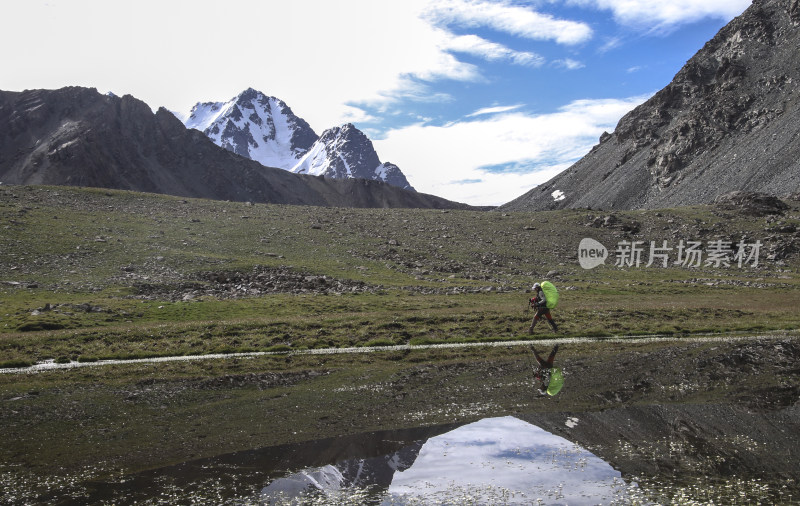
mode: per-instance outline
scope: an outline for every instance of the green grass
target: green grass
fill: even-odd
[[[746,236],[757,239],[771,233],[775,219],[719,212],[709,207],[613,213],[622,221],[640,223],[639,235],[587,226],[598,213],[586,210],[523,213],[421,210],[335,209],[219,202],[106,190],[40,187],[3,187],[0,191],[0,244],[0,357],[7,362],[28,363],[44,360],[90,360],[102,357],[141,357],[284,349],[535,339],[550,335],[541,325],[533,337],[526,333],[532,314],[524,311],[530,285],[552,271],[562,299],[554,314],[564,336],[646,335],[796,329],[800,326],[797,257],[780,263],[767,260],[766,244],[760,268],[617,268],[612,262],[587,272],[577,265],[577,245],[582,237],[593,237],[610,247],[620,240],[666,240]],[[187,286],[210,287],[208,272],[224,279],[232,273],[251,273],[256,266],[368,284],[370,292],[335,295],[274,293],[228,299],[207,295],[184,301],[167,300],[166,293],[183,293]],[[796,207],[778,220],[791,225],[800,222]]]
[[[258,315],[264,298],[229,301],[208,301],[182,304],[211,306],[208,310],[174,311],[178,315],[195,314],[208,318],[209,313],[222,315],[220,319],[178,319],[168,322],[143,315],[137,322],[59,330],[0,334],[0,344],[7,360],[36,361],[66,357],[75,360],[87,357],[119,358],[249,351],[273,351],[282,346],[288,349],[463,342],[486,342],[500,340],[528,339],[527,328],[531,314],[526,315],[518,308],[519,294],[443,296],[414,296],[417,310],[398,309],[398,298],[391,292],[384,295],[358,295],[337,297],[337,310],[332,314],[312,310],[314,297],[299,299],[290,295],[276,296],[283,302],[273,316]],[[615,335],[690,334],[731,331],[758,331],[799,328],[800,317],[794,309],[800,301],[796,292],[763,293],[759,303],[744,309],[737,308],[741,292],[699,294],[689,300],[695,307],[669,307],[675,298],[670,295],[631,296],[587,293],[579,296],[576,292],[564,307],[553,311],[564,337],[601,337]],[[540,325],[532,338],[552,335],[547,327]]]

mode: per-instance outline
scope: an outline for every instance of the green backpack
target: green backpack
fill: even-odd
[[[546,298],[546,306],[549,310],[555,308],[559,300],[559,296],[558,292],[556,288],[551,282],[547,281],[542,281],[541,286]]]
[[[560,392],[563,387],[564,381],[564,377],[562,371],[558,368],[554,368],[551,373],[551,375],[547,390],[547,395],[554,396]]]

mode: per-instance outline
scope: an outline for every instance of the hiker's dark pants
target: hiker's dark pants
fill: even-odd
[[[554,360],[557,351],[557,347],[558,346],[554,347],[546,361],[539,356],[538,352],[534,351],[535,357],[541,368],[546,369],[552,369]]]
[[[548,320],[552,320],[552,317],[548,308],[546,307],[539,307],[533,319],[534,323],[535,322],[542,318],[543,316],[547,318]]]

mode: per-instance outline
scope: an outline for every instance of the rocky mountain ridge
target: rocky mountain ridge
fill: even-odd
[[[344,125],[326,130],[322,135],[292,169],[293,173],[319,175],[341,179],[357,178],[379,180],[407,190],[414,190],[398,167],[392,163],[380,161],[373,147],[372,143],[367,136],[353,125],[348,123]]]
[[[0,91],[0,183],[30,185],[34,184],[84,186],[139,191],[209,199],[340,207],[385,207],[470,208],[438,197],[404,190],[381,182],[358,179],[339,180],[291,173],[281,169],[267,167],[219,147],[201,132],[187,128],[170,112],[163,108],[154,113],[147,104],[129,95],[121,97],[100,94],[94,88],[69,87],[56,90]]]
[[[590,153],[559,175],[502,207],[506,210],[536,210],[580,207],[626,209],[670,207],[712,202],[717,196],[734,191],[756,191],[780,196],[800,190],[800,51],[800,0],[756,0],[743,14],[729,23],[686,64],[666,87],[622,118],[612,134],[604,133]]]
[[[336,179],[351,179],[355,178],[380,181],[408,190],[414,190],[398,167],[394,164],[381,162],[371,142],[364,133],[349,123],[328,129],[319,137],[304,119],[297,117],[286,103],[279,99],[250,88],[227,102],[197,103],[183,121],[187,127],[202,131],[216,144],[228,150],[267,166],[280,168],[291,172],[329,177]]]

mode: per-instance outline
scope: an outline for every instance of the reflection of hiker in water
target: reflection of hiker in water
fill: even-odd
[[[554,332],[558,332],[558,327],[554,321],[549,310],[554,307],[558,299],[558,295],[551,283],[545,281],[544,283],[549,284],[548,288],[553,287],[550,296],[551,301],[548,301],[548,296],[540,283],[535,283],[532,288],[534,295],[530,300],[529,305],[537,309],[527,333],[533,333],[535,327],[540,319],[544,316],[547,320]]]
[[[559,348],[557,343],[553,348],[547,360],[543,359],[531,344],[531,348],[538,363],[538,368],[535,372],[535,378],[541,382],[539,389],[539,394],[554,396],[560,391],[564,382],[563,373],[560,368],[555,368],[553,364],[555,356]]]

